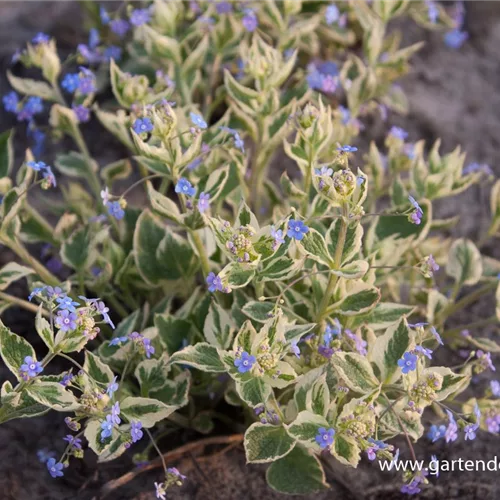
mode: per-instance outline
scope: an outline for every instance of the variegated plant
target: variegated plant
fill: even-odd
[[[500,428],[500,384],[494,382],[486,395],[467,400],[460,396],[474,375],[492,366],[490,357],[500,346],[480,333],[483,326],[497,323],[500,314],[499,261],[479,253],[486,240],[500,235],[500,180],[491,189],[491,226],[480,242],[443,237],[443,231],[457,225],[459,218],[439,219],[432,203],[459,193],[489,176],[485,168],[464,167],[465,155],[458,149],[443,156],[437,144],[410,143],[404,130],[392,126],[383,147],[372,142],[364,156],[353,145],[368,114],[406,111],[405,94],[393,83],[408,71],[410,57],[421,45],[401,48],[399,35],[386,26],[393,18],[409,15],[431,30],[453,26],[454,18],[433,2],[385,1],[337,4],[264,1],[241,6],[227,2],[195,2],[199,11],[179,1],[157,0],[141,9],[127,8],[127,20],[92,5],[87,6],[98,24],[87,45],[79,45],[77,59],[86,66],[64,76],[54,40],[39,33],[16,60],[41,69],[43,81],[7,75],[15,91],[4,97],[5,108],[27,124],[34,143],[12,183],[10,176],[14,161],[11,130],[0,135],[1,244],[11,249],[24,264],[10,262],[0,270],[0,311],[15,304],[36,313],[35,327],[47,350],[38,354],[24,338],[0,326],[0,355],[16,380],[2,384],[0,421],[42,415],[51,409],[72,414],[65,421],[73,432],[61,459],[46,461],[51,476],[61,476],[70,456],[83,457],[82,436],[101,461],[112,460],[134,445],[137,461],[146,461],[159,436],[188,427],[204,434],[212,432],[222,401],[241,408],[247,428],[243,441],[249,463],[271,463],[266,477],[273,488],[284,493],[306,493],[327,487],[321,461],[328,453],[345,465],[356,467],[362,456],[390,460],[396,455],[388,440],[403,433],[410,445],[421,437],[432,409],[439,421],[448,412],[448,426],[432,426],[431,439],[455,440],[459,426],[471,440],[479,428],[497,433]],[[129,152],[106,166],[93,159],[80,128],[91,113]],[[49,125],[53,140],[69,135],[79,150],[58,154],[54,163],[61,179],[41,160],[42,130],[35,122],[42,99],[51,102]],[[489,318],[457,327],[455,314],[496,289],[497,309]],[[58,217],[56,225],[35,209],[35,187],[52,188],[59,181],[62,195],[50,207]],[[431,352],[442,344],[471,350],[459,368],[433,365]],[[156,484],[158,498],[185,477],[164,462],[165,481]],[[33,289],[28,301],[9,294],[8,286],[25,277]],[[59,356],[74,364],[72,371],[46,375],[49,363]],[[426,478],[407,474],[405,489],[415,491]],[[130,191],[142,187],[148,202],[133,204]],[[121,194],[116,182],[131,179],[134,163],[139,173]],[[115,98],[112,103],[97,98],[108,84]],[[26,245],[42,242],[47,245],[39,258]],[[135,445],[147,433],[152,446]],[[122,48],[108,45],[121,37]]]

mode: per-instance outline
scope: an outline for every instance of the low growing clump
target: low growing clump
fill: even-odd
[[[484,295],[497,293],[500,262],[479,253],[485,242],[500,233],[500,181],[491,193],[492,222],[480,243],[442,236],[459,218],[437,219],[432,202],[450,197],[491,176],[486,166],[465,165],[460,148],[441,156],[438,142],[428,150],[423,141],[411,143],[405,130],[392,126],[383,145],[372,144],[364,156],[353,145],[369,115],[406,111],[405,95],[394,83],[409,70],[409,58],[421,45],[400,48],[400,36],[386,27],[393,18],[409,15],[429,29],[449,29],[447,44],[457,47],[464,41],[462,8],[449,15],[434,2],[309,3],[297,1],[236,3],[157,1],[111,13],[94,3],[87,7],[97,26],[74,56],[60,62],[54,39],[40,32],[13,61],[42,72],[37,80],[8,75],[13,91],[3,97],[4,108],[23,122],[32,145],[12,182],[12,131],[0,135],[1,243],[12,250],[24,264],[12,262],[0,269],[0,311],[14,304],[36,313],[35,327],[47,350],[38,354],[26,340],[0,325],[0,355],[16,379],[2,384],[0,421],[43,415],[50,410],[68,413],[66,447],[61,457],[40,454],[53,478],[62,476],[72,457],[81,459],[87,446],[105,463],[133,448],[135,463],[148,461],[158,439],[187,428],[210,435],[222,409],[231,407],[246,429],[243,441],[248,463],[270,463],[266,476],[271,487],[283,493],[308,493],[327,487],[321,461],[326,455],[355,468],[361,459],[398,460],[391,438],[404,434],[409,447],[424,434],[424,423],[434,413],[431,440],[475,439],[477,431],[500,432],[500,385],[495,380],[487,394],[463,397],[473,375],[494,368],[490,353],[500,351],[498,343],[480,336],[480,327],[498,322],[499,313],[467,325],[456,326],[455,315]],[[93,117],[124,145],[124,157],[104,166],[92,158],[80,127]],[[433,352],[442,345],[467,351],[464,362],[453,369],[433,363]],[[53,163],[43,155],[46,141],[70,136],[79,150],[58,154]],[[157,497],[186,478],[163,459],[164,475],[156,486]],[[36,187],[61,190],[46,213],[35,210]],[[406,472],[402,491],[415,494],[427,480],[422,473]],[[26,278],[32,290],[27,301],[4,291],[20,278]],[[50,373],[51,360],[62,356],[74,367],[63,373]],[[132,205],[133,196],[143,188],[148,207]],[[273,175],[286,164],[294,174]],[[117,182],[133,178],[120,194]],[[49,124],[43,124],[43,111],[50,108]],[[105,100],[107,86],[112,88],[113,100]]]

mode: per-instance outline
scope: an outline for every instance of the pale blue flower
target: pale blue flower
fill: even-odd
[[[245,373],[251,370],[256,361],[255,356],[251,355],[245,351],[243,351],[240,358],[236,358],[234,361],[234,366],[238,368],[238,373]]]
[[[205,129],[207,128],[207,124],[203,118],[199,115],[195,113],[191,112],[190,113],[190,118],[192,122],[197,128],[201,129]]]

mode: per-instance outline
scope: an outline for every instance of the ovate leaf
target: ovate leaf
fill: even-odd
[[[221,373],[226,371],[225,367],[220,358],[217,348],[207,343],[202,342],[193,346],[189,346],[173,354],[170,359],[169,364],[185,364],[206,372],[217,373]]]
[[[301,446],[296,446],[293,450],[284,457],[271,464],[266,474],[266,478],[270,487],[281,493],[297,495],[314,493],[328,488],[323,469],[318,459],[307,450]]]
[[[379,383],[373,372],[372,368],[367,358],[356,353],[344,352],[335,352],[331,359],[332,366],[340,379],[342,379],[346,386],[357,393],[366,394],[373,391]]]
[[[282,426],[278,426],[263,424],[256,422],[249,427],[245,434],[244,443],[247,463],[267,463],[272,462],[284,456],[292,450],[295,444],[294,439],[288,435],[286,431]]]
[[[24,361],[25,357],[28,356],[35,358],[35,352],[32,346],[23,338],[13,333],[0,321],[0,354],[5,364],[16,377],[20,380],[19,370]]]
[[[477,283],[481,277],[482,273],[482,265],[481,254],[475,245],[470,240],[460,239],[453,243],[449,251],[446,271],[449,277],[453,277],[458,284],[463,285],[473,285]]]

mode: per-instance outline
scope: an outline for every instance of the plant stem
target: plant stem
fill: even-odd
[[[495,315],[485,319],[480,320],[451,329],[447,330],[443,332],[443,337],[448,338],[460,333],[460,332],[464,330],[468,330],[497,323],[498,323],[498,319]]]
[[[383,394],[382,395],[386,401],[390,406],[389,405],[390,410],[396,418],[400,427],[404,434],[408,444],[412,458],[414,462],[417,462],[417,460],[413,446],[411,443],[409,436],[402,422],[400,417],[394,409],[389,399]]]
[[[304,180],[304,188],[305,196],[302,202],[301,212],[304,217],[306,216],[307,209],[309,202],[309,194],[311,186],[312,178],[312,149],[313,148],[309,147],[308,163],[306,173]]]
[[[149,429],[145,428],[145,430],[149,437],[153,446],[157,452],[161,460],[165,473],[167,473],[167,466],[164,457],[156,443]]]
[[[113,295],[108,295],[110,296],[106,296],[106,300],[112,307],[122,318],[122,319],[127,316],[129,314],[127,310],[122,305]]]
[[[491,282],[493,283],[488,283],[472,292],[453,304],[451,304],[443,310],[442,314],[438,315],[438,320],[444,323],[448,317],[466,307],[472,303],[476,301],[484,295],[494,289],[499,284],[496,282]],[[452,293],[452,297],[457,295],[457,293]],[[456,290],[457,286],[453,289]]]
[[[210,271],[210,267],[209,260],[202,242],[200,236],[196,230],[190,230],[190,234],[193,240],[193,242],[196,248],[198,253],[201,260],[202,271],[205,278],[206,278]]]
[[[38,311],[38,306],[27,301],[6,293],[0,291],[0,299],[11,304],[19,306],[36,314]],[[47,318],[50,316],[49,312],[42,308],[42,315]]]
[[[53,286],[57,286],[60,282],[60,280],[47,270],[44,265],[34,258],[23,245],[21,242],[17,241],[16,242],[0,240],[4,244],[10,248],[15,254],[27,264],[32,267],[42,280],[48,285]]]
[[[159,458],[152,461],[143,467],[132,471],[115,480],[107,482],[102,488],[100,492],[100,498],[104,498],[113,492],[112,491],[128,483],[141,473],[154,469],[166,463],[173,462],[181,458],[194,450],[201,449],[211,445],[226,444],[234,445],[242,442],[244,437],[243,433],[226,436],[215,436],[188,443],[176,449],[162,455],[163,461]]]
[[[335,252],[333,265],[334,269],[339,269],[341,263],[343,251],[344,249],[348,226],[347,221],[348,211],[345,203],[342,207],[343,216],[340,221],[341,224],[336,248]],[[338,280],[338,276],[332,273],[329,278],[328,284],[319,309],[317,321],[318,323],[322,321],[328,308],[331,297],[335,289]]]

